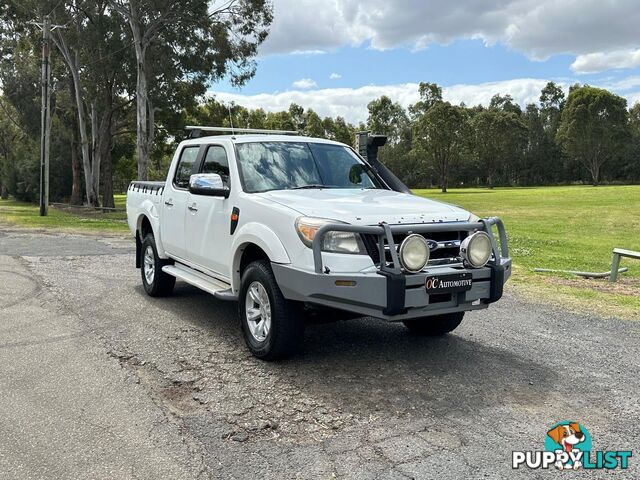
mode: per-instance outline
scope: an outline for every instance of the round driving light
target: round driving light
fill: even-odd
[[[413,234],[406,237],[400,246],[399,253],[399,258],[403,268],[410,273],[415,273],[421,271],[425,266],[429,260],[430,250],[426,241],[421,235]]]
[[[489,260],[492,253],[492,243],[489,235],[485,232],[477,232],[463,240],[460,247],[460,253],[464,261],[473,268],[482,268]]]

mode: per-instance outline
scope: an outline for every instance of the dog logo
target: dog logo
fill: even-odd
[[[561,449],[555,449],[556,453],[566,452],[567,456],[558,455],[558,459],[555,463],[555,467],[560,470],[567,468],[571,468],[576,470],[582,467],[582,462],[578,459],[582,457],[583,450],[578,448],[578,444],[585,442],[587,436],[582,432],[580,424],[573,422],[566,424],[559,424],[547,432],[548,437],[552,439],[555,444],[561,446]],[[568,456],[569,462],[563,462],[563,459]]]
[[[531,469],[586,470],[612,470],[617,469],[624,470],[628,468],[629,462],[633,454],[631,450],[592,450],[592,437],[585,427],[576,421],[560,421],[546,431],[544,450],[524,451],[512,451],[512,468],[517,469],[524,467]]]

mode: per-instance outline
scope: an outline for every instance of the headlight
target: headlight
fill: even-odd
[[[492,253],[492,244],[489,235],[485,232],[476,232],[462,241],[460,248],[460,253],[464,261],[472,267],[475,268],[482,268],[489,260]]]
[[[405,238],[403,242],[401,243],[399,251],[399,258],[402,265],[405,270],[411,273],[415,273],[421,271],[427,263],[430,255],[430,249],[425,239],[421,235],[413,234]]]
[[[324,237],[322,246],[322,250],[326,252],[356,254],[365,254],[366,250],[359,234],[348,232],[330,231]],[[297,233],[301,240],[307,247],[311,248],[313,241],[317,232],[322,226],[332,223],[344,224],[345,222],[327,219],[308,217],[299,217],[296,221],[295,225]]]

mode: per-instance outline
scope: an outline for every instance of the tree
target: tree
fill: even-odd
[[[325,137],[325,129],[323,123],[321,119],[316,112],[309,108],[304,115],[304,135],[312,137],[318,137],[322,138]]]
[[[640,102],[636,102],[629,111],[629,127],[631,138],[624,163],[619,172],[619,178],[629,181],[636,181],[640,180]]]
[[[410,157],[412,132],[412,127],[405,109],[398,103],[392,101],[387,95],[368,103],[368,118],[366,128],[374,134],[382,134],[388,137],[387,145],[379,151],[379,160],[395,173],[402,181],[414,184],[419,183],[422,173],[418,171],[416,159]]]
[[[90,157],[90,151],[87,122],[87,117],[85,108],[83,84],[81,79],[80,48],[82,44],[82,22],[78,15],[75,22],[75,30],[72,42],[68,41],[66,34],[62,29],[58,29],[52,33],[52,38],[67,66],[72,80],[73,88],[73,94],[76,105],[76,111],[78,119],[78,128],[80,139],[81,154],[85,180],[85,188],[88,205],[99,206],[99,164],[96,165],[97,157]]]
[[[257,54],[257,48],[266,38],[272,19],[272,7],[268,0],[231,0],[220,3],[205,0],[187,0],[179,2],[171,0],[108,0],[111,7],[125,19],[130,27],[136,58],[137,147],[139,179],[146,179],[148,158],[155,139],[155,108],[151,92],[159,77],[166,83],[163,87],[173,88],[176,82],[181,83],[188,79],[203,90],[207,81],[216,81],[227,74],[235,85],[242,85],[255,74],[255,64],[252,58]],[[165,68],[173,68],[172,75],[162,75]]]
[[[266,114],[265,121],[265,128],[275,130],[295,130],[296,128],[289,112],[287,111],[283,111],[279,112],[270,112]]]
[[[291,103],[289,109],[289,113],[297,131],[303,131],[305,127],[305,111],[303,107],[295,103]]]
[[[443,101],[442,89],[438,84],[422,82],[419,85],[419,93],[420,99],[416,104],[409,106],[409,112],[414,119],[423,115],[434,105]]]
[[[510,112],[518,115],[522,114],[522,110],[520,106],[516,103],[514,101],[512,96],[508,94],[504,95],[496,94],[491,99],[489,107],[490,110],[498,110],[506,112]]]
[[[601,177],[601,171],[605,162],[621,152],[624,146],[623,142],[628,136],[628,120],[627,103],[625,99],[606,90],[587,86],[572,89],[569,95],[561,117],[561,121],[557,134],[557,140],[571,157],[585,166],[591,177],[594,187],[599,184]]]
[[[13,171],[15,159],[15,151],[17,150],[18,142],[24,135],[21,127],[17,120],[17,116],[12,106],[6,102],[3,96],[0,96],[0,198],[7,199],[9,194],[9,187],[11,172]]]
[[[541,92],[540,99],[540,108],[545,130],[549,131],[552,135],[556,134],[559,125],[561,112],[564,106],[565,98],[564,92],[558,85],[553,82],[548,82]]]
[[[401,138],[403,129],[408,127],[409,121],[406,113],[403,107],[398,103],[392,101],[388,96],[383,96],[378,99],[371,101],[367,106],[369,114],[367,122],[367,127],[373,134],[386,135],[388,138],[388,143],[391,145],[397,144]]]
[[[442,193],[447,192],[451,167],[460,157],[463,148],[465,132],[467,121],[464,109],[460,107],[454,106],[447,102],[438,102],[431,106],[416,122],[414,126],[414,147],[420,154],[424,154],[429,163],[436,169]]]
[[[494,110],[484,110],[474,116],[470,123],[474,133],[471,138],[473,151],[479,164],[480,173],[485,176],[488,188],[494,188],[500,174],[505,181],[509,181],[509,170],[513,170],[512,167],[522,155],[526,142],[527,128],[520,116],[513,112]]]
[[[337,141],[349,145],[353,145],[355,141],[355,129],[352,125],[347,123],[343,117],[337,116],[333,122],[333,127],[332,138]]]
[[[524,155],[522,168],[518,169],[522,181],[526,184],[534,184],[545,181],[549,172],[545,161],[549,159],[546,156],[546,137],[543,123],[539,109],[535,104],[529,104],[526,108],[523,119],[527,127],[527,142]]]

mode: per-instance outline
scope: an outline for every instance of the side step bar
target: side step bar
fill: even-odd
[[[229,284],[209,276],[183,265],[177,264],[175,265],[167,265],[162,268],[164,272],[188,283],[208,293],[221,300],[230,301],[238,301],[237,295],[233,294]]]

